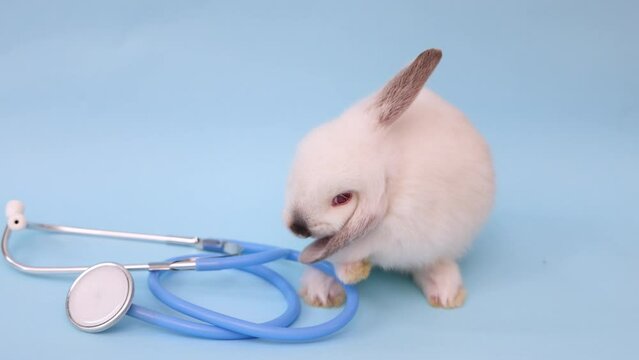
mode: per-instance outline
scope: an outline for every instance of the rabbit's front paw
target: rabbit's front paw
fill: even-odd
[[[460,307],[464,304],[467,293],[463,286],[461,275],[457,263],[451,260],[445,260],[437,263],[415,273],[414,276],[415,280],[422,290],[431,306],[438,308],[446,308],[448,309]]]
[[[434,290],[432,294],[430,292],[427,296],[428,301],[431,306],[438,308],[444,308],[448,309],[457,308],[463,306],[467,295],[466,291],[463,287],[459,287],[456,291],[442,292],[438,290]]]
[[[299,294],[306,303],[312,306],[321,307],[338,307],[344,304],[345,300],[345,292],[341,285],[333,278],[314,268],[309,267],[305,272],[302,278]]]
[[[355,262],[349,263],[336,265],[336,274],[341,281],[346,284],[354,284],[366,279],[369,275],[372,268],[372,264],[367,260],[363,260]]]

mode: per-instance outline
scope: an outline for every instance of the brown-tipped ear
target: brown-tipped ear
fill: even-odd
[[[301,252],[298,260],[303,263],[307,264],[316,262],[324,259],[330,256],[350,243],[354,240],[363,236],[377,224],[379,220],[379,216],[372,214],[367,214],[362,210],[362,206],[360,206],[346,224],[335,234],[331,236],[318,239],[309,245]]]
[[[437,49],[430,49],[421,53],[409,66],[404,69],[384,86],[373,105],[377,107],[379,123],[383,125],[389,125],[399,118],[415,99],[425,83],[438,64],[442,56],[441,50]]]

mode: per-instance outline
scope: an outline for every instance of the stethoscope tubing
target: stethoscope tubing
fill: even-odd
[[[298,318],[300,311],[300,302],[297,294],[288,281],[275,272],[262,265],[254,265],[258,259],[266,262],[275,253],[265,250],[257,253],[234,257],[219,257],[215,269],[232,268],[251,273],[269,282],[281,291],[288,304],[287,310],[280,316],[270,321],[263,323],[256,323],[236,318],[196,305],[181,298],[167,290],[161,283],[161,279],[166,272],[153,271],[149,273],[148,284],[151,293],[160,301],[174,310],[209,324],[209,326],[180,319],[171,319],[166,314],[156,319],[152,311],[135,306],[129,311],[129,315],[183,334],[213,339],[230,339],[259,338],[267,340],[296,342],[315,340],[329,335],[343,328],[355,315],[358,304],[358,294],[354,287],[348,285],[344,285],[347,300],[343,309],[336,317],[322,324],[300,328],[288,327]],[[324,261],[313,266],[329,275],[334,276],[332,266]],[[296,261],[299,255],[298,251],[283,249],[274,250],[284,250],[286,260]],[[169,261],[180,260],[190,256],[186,256],[169,259]],[[195,261],[213,259],[205,255]],[[268,254],[261,257],[250,257],[261,253]],[[221,264],[226,261],[232,262],[233,268],[228,264]],[[201,271],[207,271],[207,267],[202,267]],[[246,245],[254,245],[249,243],[242,243]],[[245,262],[240,259],[246,257]]]
[[[210,323],[193,321],[168,315],[139,305],[133,304],[127,313],[129,316],[183,335],[218,340],[234,340],[251,338],[251,336],[228,330]],[[287,303],[286,310],[277,317],[260,325],[269,325],[281,327],[287,327],[296,321],[300,314],[301,305],[294,288],[278,273],[262,265],[258,265],[250,267],[236,269],[258,276],[268,282],[280,291]],[[162,303],[169,304],[166,294],[170,294],[161,283],[161,278],[172,274],[165,272],[153,272],[149,274],[148,284],[153,295],[157,297]]]

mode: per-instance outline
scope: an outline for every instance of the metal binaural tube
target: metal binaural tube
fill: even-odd
[[[2,254],[5,260],[14,268],[22,272],[34,274],[62,274],[81,273],[92,266],[66,266],[62,267],[36,266],[32,266],[21,263],[12,256],[9,250],[9,239],[12,232],[8,225],[4,230],[1,244]],[[123,265],[128,271],[144,271],[167,270],[192,270],[196,267],[194,259],[186,259],[174,262],[131,264]],[[53,225],[37,224],[29,224],[28,227],[43,231],[50,231],[62,233],[68,233],[67,229],[74,229],[69,233],[78,234],[82,234],[98,236],[111,237],[113,233],[123,235],[115,238],[131,238],[127,236],[134,233],[116,232],[76,228]],[[164,236],[149,235],[148,238],[139,240],[146,240],[167,241]],[[77,229],[86,230],[93,233],[92,234],[76,232]],[[177,239],[179,237],[168,237]]]
[[[195,237],[171,236],[163,235],[147,234],[131,232],[116,231],[92,229],[68,226],[33,223],[28,223],[27,228],[40,231],[53,232],[77,235],[84,235],[100,237],[105,237],[117,239],[121,239],[147,241],[163,242],[173,244],[195,246],[199,244],[199,238]]]

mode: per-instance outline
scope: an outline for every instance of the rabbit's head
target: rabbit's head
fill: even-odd
[[[324,259],[376,227],[383,218],[389,201],[386,189],[386,176],[392,149],[385,149],[385,139],[390,127],[412,103],[441,58],[441,50],[431,49],[420,54],[412,63],[393,78],[382,90],[343,113],[340,117],[313,130],[300,142],[289,179],[284,214],[285,224],[298,236],[317,238],[300,254],[300,262],[311,263]]]

